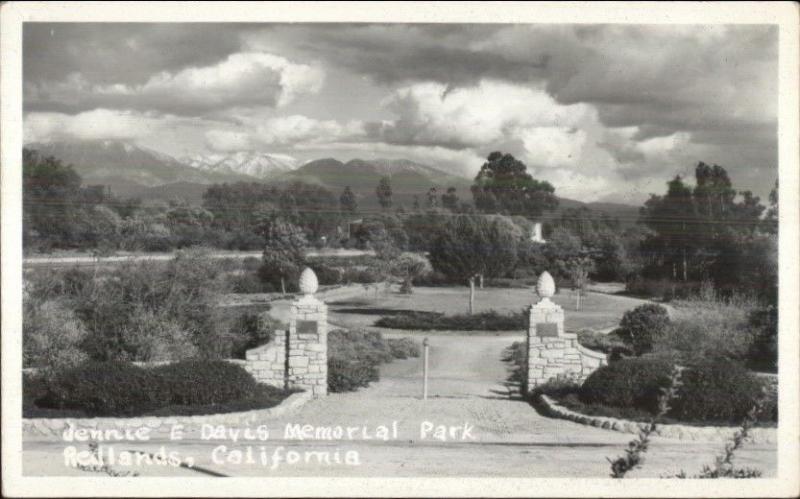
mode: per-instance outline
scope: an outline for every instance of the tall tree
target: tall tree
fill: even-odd
[[[527,166],[509,154],[504,154],[500,152],[492,152],[482,166],[471,189],[477,210],[486,213],[498,213],[512,215],[521,215],[531,218],[539,218],[545,210],[553,210],[559,205],[554,193],[555,189],[550,183],[533,179],[527,171]]]
[[[522,232],[507,217],[495,217],[463,215],[447,218],[431,247],[430,258],[433,268],[452,279],[468,283],[470,287],[469,313],[474,313],[474,297],[475,279],[479,276],[496,277],[504,275],[515,267],[517,259],[517,249],[522,237]]]
[[[427,202],[427,208],[430,210],[438,208],[439,204],[438,191],[436,187],[431,187],[428,191],[426,196]]]
[[[346,186],[340,196],[339,201],[341,210],[348,213],[355,213],[358,208],[358,204],[355,196],[350,186]]]
[[[451,186],[447,189],[446,193],[441,195],[441,201],[442,207],[454,212],[459,210],[459,197],[456,188]]]
[[[380,206],[385,210],[391,208],[392,204],[392,198],[393,194],[392,189],[390,178],[387,176],[381,178],[378,185],[376,189],[376,193]]]
[[[258,271],[262,280],[280,288],[285,295],[287,289],[286,280],[296,283],[305,261],[305,253],[307,242],[304,233],[299,227],[287,222],[279,217],[274,217],[264,228],[266,242],[263,254],[262,264]]]

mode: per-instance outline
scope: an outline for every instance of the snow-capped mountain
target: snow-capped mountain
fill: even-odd
[[[290,156],[281,154],[271,154],[252,152],[239,152],[231,154],[199,154],[181,158],[182,163],[197,169],[220,173],[237,173],[263,179],[268,178],[297,169],[300,165],[296,159]]]

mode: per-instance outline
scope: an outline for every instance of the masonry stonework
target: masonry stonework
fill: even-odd
[[[246,356],[247,362],[245,367],[253,376],[259,382],[282,388],[299,388],[309,392],[316,397],[327,395],[327,337],[328,333],[327,312],[327,305],[313,296],[318,287],[317,278],[311,269],[306,268],[300,276],[300,289],[305,295],[291,304],[291,315],[288,331],[274,331],[272,342],[247,351]]]
[[[527,338],[527,370],[525,390],[529,391],[537,386],[555,378],[568,377],[581,381],[600,366],[608,364],[604,354],[587,349],[579,344],[576,334],[566,333],[564,329],[564,309],[550,300],[555,293],[555,283],[548,272],[543,272],[537,284],[537,292],[542,297],[538,304],[530,306],[529,323]]]

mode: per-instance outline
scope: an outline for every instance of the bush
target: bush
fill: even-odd
[[[567,377],[559,377],[557,378],[553,378],[542,384],[538,385],[531,390],[530,395],[534,400],[540,395],[545,395],[559,399],[571,395],[580,393],[581,388],[581,384],[574,379]]]
[[[749,326],[754,333],[754,337],[748,352],[748,359],[751,367],[772,372],[777,372],[778,368],[778,311],[776,306],[770,306],[752,311],[748,318]]]
[[[763,383],[738,363],[722,358],[708,359],[687,368],[682,372],[681,379],[682,384],[674,401],[668,415],[682,421],[740,423],[761,396]],[[770,419],[772,414],[764,414],[761,419]]]
[[[59,302],[50,300],[39,303],[37,298],[30,298],[25,300],[23,311],[23,367],[34,367],[34,366],[51,368],[63,366],[72,366],[86,360],[87,356],[80,348],[81,342],[87,337],[87,332],[82,322],[76,317],[74,312]]]
[[[136,416],[153,414],[162,415],[224,412],[269,407],[274,405],[287,395],[285,391],[259,385],[245,369],[240,366],[224,361],[189,360],[145,369],[126,362],[102,362],[90,361],[75,367],[58,371],[51,376],[25,376],[23,383],[23,412],[28,415],[54,410],[70,410],[84,416]]]
[[[81,410],[92,416],[132,416],[142,414],[157,407],[160,393],[159,386],[145,369],[126,362],[103,362],[89,361],[78,366],[61,371],[50,378],[46,393],[40,400],[40,406],[48,408]]]
[[[698,361],[684,366],[676,396],[670,403],[670,410],[666,415],[665,422],[701,423],[710,424],[739,424],[750,410],[762,396],[763,382],[749,372],[739,363],[722,358],[711,358]],[[575,408],[581,412],[621,417],[625,414],[656,414],[658,406],[658,398],[661,388],[669,386],[673,359],[666,357],[645,356],[636,358],[624,359],[601,368],[591,374],[582,385],[577,402],[590,405]],[[768,400],[766,410],[758,417],[762,421],[777,421],[777,400]]]
[[[246,272],[245,273],[233,275],[228,278],[230,287],[233,293],[248,294],[273,292],[274,290],[271,284],[263,282],[256,273]]]
[[[610,355],[609,360],[614,361],[624,357],[628,357],[633,355],[633,350],[627,346],[620,336],[617,329],[606,334],[587,330],[578,332],[578,340],[580,344],[586,348],[604,353]]]
[[[328,389],[332,392],[341,392],[355,390],[379,379],[379,371],[378,366],[382,363],[389,362],[395,358],[415,357],[419,355],[419,346],[409,338],[385,340],[379,332],[374,332],[358,330],[346,330],[338,329],[330,332],[328,339]]]
[[[579,397],[582,402],[617,407],[636,407],[655,414],[658,408],[658,398],[661,388],[669,386],[672,366],[671,361],[661,358],[649,357],[640,357],[620,360],[600,368],[589,375],[582,385]]]
[[[311,263],[310,266],[317,276],[319,284],[324,285],[332,285],[339,284],[342,280],[344,273],[341,269],[320,263]]]
[[[401,338],[389,338],[387,341],[391,354],[394,358],[401,359],[405,359],[410,357],[414,358],[419,357],[421,353],[421,349],[420,345],[409,337],[405,337]]]
[[[375,326],[397,329],[422,330],[442,330],[465,331],[475,330],[486,331],[510,331],[527,329],[527,315],[523,312],[512,314],[501,314],[493,310],[474,314],[458,314],[447,316],[437,312],[412,312],[383,317],[375,321]]]
[[[623,315],[617,335],[633,350],[637,356],[652,351],[654,340],[662,336],[669,323],[669,317],[666,309],[662,306],[654,304],[645,304],[627,312]]]
[[[179,362],[154,367],[148,370],[150,375],[158,382],[159,401],[160,405],[204,405],[225,403],[240,399],[247,398],[255,389],[257,384],[253,377],[241,366],[225,361],[184,360]]]

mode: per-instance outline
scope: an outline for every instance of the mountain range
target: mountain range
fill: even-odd
[[[435,167],[418,163],[405,159],[355,159],[345,162],[332,158],[318,159],[301,165],[296,159],[286,155],[249,152],[239,152],[231,154],[198,154],[178,159],[151,149],[123,141],[104,140],[98,141],[32,143],[25,146],[47,156],[53,156],[74,167],[86,185],[106,185],[119,197],[139,197],[145,200],[168,200],[177,198],[199,204],[208,185],[215,183],[258,182],[282,184],[295,181],[317,184],[327,188],[337,196],[348,186],[353,190],[361,209],[378,209],[375,187],[383,176],[391,177],[394,206],[412,207],[416,196],[424,205],[426,192],[433,186],[442,194],[448,187],[455,187],[461,199],[467,201],[471,199],[469,190],[472,180],[450,174]],[[586,203],[560,197],[559,211],[566,208],[584,206],[619,217],[623,222],[635,220],[638,215],[638,207],[616,203]]]

